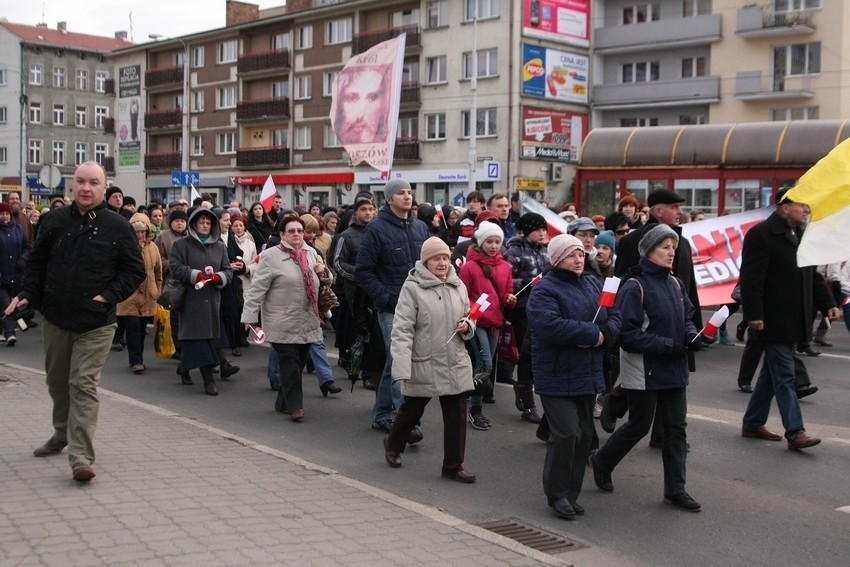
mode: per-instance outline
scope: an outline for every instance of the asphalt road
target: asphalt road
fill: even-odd
[[[110,353],[102,383],[103,388],[155,405],[336,470],[345,475],[438,508],[474,524],[512,518],[579,540],[586,548],[563,554],[563,558],[576,564],[685,565],[846,565],[850,554],[850,416],[849,335],[843,324],[836,324],[829,337],[836,345],[817,358],[803,357],[820,392],[802,402],[807,430],[825,440],[821,445],[803,452],[788,451],[784,442],[774,443],[740,437],[740,422],[748,397],[736,389],[737,364],[743,347],[714,346],[699,354],[689,389],[689,424],[688,491],[703,507],[700,514],[691,514],[663,505],[661,454],[642,441],[614,472],[615,493],[599,493],[589,471],[580,501],[588,513],[576,522],[557,520],[547,508],[540,481],[545,445],[534,437],[535,427],[520,420],[509,386],[499,385],[496,390],[497,403],[484,408],[494,427],[487,432],[468,430],[466,466],[479,476],[476,485],[463,485],[441,479],[442,427],[438,402],[429,405],[422,423],[425,440],[403,454],[404,467],[391,470],[384,462],[380,434],[370,429],[373,394],[357,385],[351,394],[343,372],[331,361],[344,392],[323,399],[314,375],[305,374],[305,420],[297,425],[273,410],[274,395],[264,377],[268,350],[258,345],[243,350],[243,357],[231,359],[243,369],[228,382],[219,382],[220,397],[204,396],[199,375],[193,387],[181,386],[173,361],[156,359],[149,339],[145,375],[133,375],[128,368],[126,351]],[[20,335],[16,348],[0,347],[1,360],[43,369],[40,328]],[[49,431],[49,415],[33,416],[33,426]],[[781,433],[778,411],[774,406],[768,426]],[[608,436],[597,427],[603,441]]]

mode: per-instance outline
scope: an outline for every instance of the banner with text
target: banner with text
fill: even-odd
[[[529,159],[554,160],[564,162],[578,162],[578,154],[584,137],[588,130],[588,115],[584,114],[533,107],[521,107],[521,130],[522,158]]]
[[[523,0],[523,35],[543,39],[561,42],[583,47],[588,47],[590,42],[590,0]]]
[[[141,171],[141,131],[140,127],[141,81],[141,65],[135,65],[119,68],[118,81],[118,99],[116,105],[116,133],[118,140],[118,152],[117,169],[125,171],[132,170]]]
[[[522,77],[522,95],[531,96],[564,102],[588,104],[588,72],[589,60],[586,56],[556,50],[534,45],[523,45],[523,51],[521,71]]]

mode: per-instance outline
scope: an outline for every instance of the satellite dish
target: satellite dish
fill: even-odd
[[[43,185],[52,189],[58,188],[62,181],[62,176],[59,168],[54,165],[46,165],[39,171],[39,179],[42,184]]]

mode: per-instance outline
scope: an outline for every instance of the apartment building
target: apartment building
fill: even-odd
[[[115,131],[113,113],[114,75],[110,54],[113,50],[131,45],[121,31],[111,38],[70,32],[65,22],[59,22],[55,30],[44,25],[30,26],[0,21],[0,148],[0,175],[4,186],[24,187],[31,198],[42,201],[53,191],[64,191],[77,164],[93,159],[101,163],[110,175],[115,171],[113,144]]]

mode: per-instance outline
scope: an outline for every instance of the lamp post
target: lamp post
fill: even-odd
[[[189,126],[190,116],[188,108],[190,95],[189,88],[189,50],[187,45],[181,38],[173,38],[159,34],[151,33],[148,37],[154,41],[165,40],[175,40],[179,42],[183,48],[183,91],[181,111],[181,171],[185,172],[189,170]]]
[[[477,43],[477,27],[478,11],[477,2],[473,2],[473,31],[472,35],[473,45],[471,55],[472,60],[470,85],[471,95],[471,105],[469,117],[469,172],[468,187],[470,192],[477,189],[476,179],[477,145],[477,82],[478,66]]]

